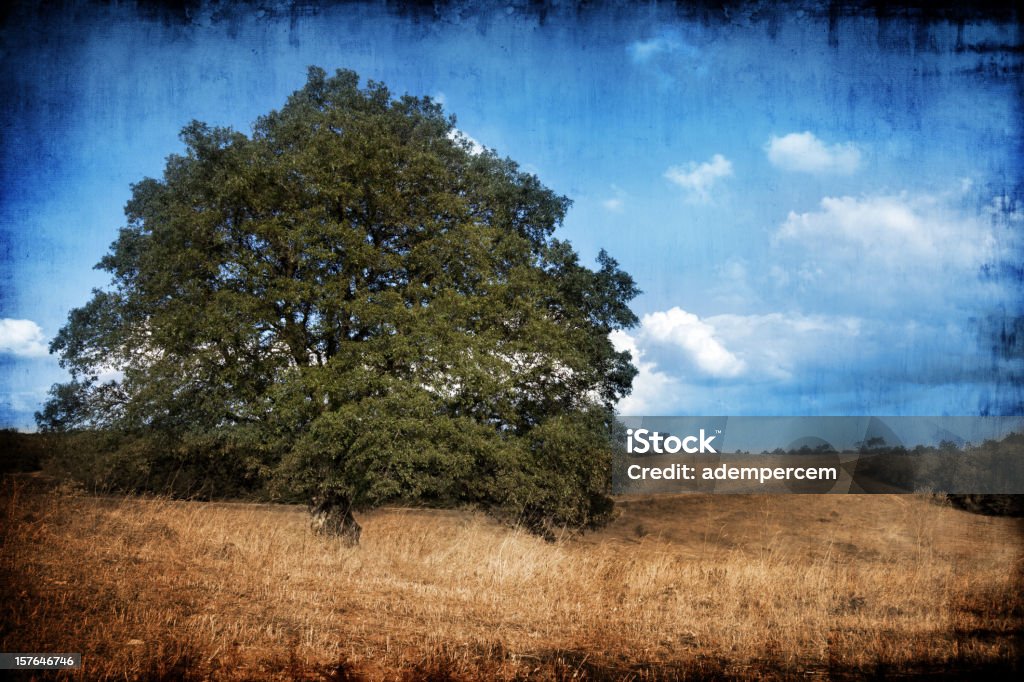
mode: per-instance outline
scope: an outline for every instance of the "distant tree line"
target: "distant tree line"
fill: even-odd
[[[984,513],[1024,514],[1024,496],[1010,493],[1024,488],[1024,434],[1014,433],[998,440],[989,439],[977,444],[965,443],[959,444],[951,440],[943,440],[936,446],[918,445],[909,449],[901,445],[889,445],[880,439],[871,439],[861,444],[858,450],[857,474],[906,490],[947,493],[950,500],[959,506]],[[950,491],[977,491],[971,494]]]

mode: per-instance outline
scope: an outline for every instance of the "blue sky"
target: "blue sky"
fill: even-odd
[[[634,302],[642,324],[612,339],[632,352],[641,371],[633,394],[619,406],[624,415],[959,415],[1023,413],[1024,325],[1021,183],[1020,37],[1014,24],[987,20],[915,22],[855,14],[834,21],[812,8],[695,19],[658,5],[612,4],[588,11],[454,4],[429,15],[397,12],[382,4],[312,5],[305,11],[272,4],[229,10],[201,3],[184,21],[119,7],[82,6],[53,16],[15,15],[1,31],[6,52],[1,67],[9,101],[4,109],[0,217],[0,425],[28,428],[49,385],[65,378],[45,344],[106,277],[92,268],[117,235],[132,182],[161,173],[166,155],[182,149],[176,133],[192,118],[249,131],[250,123],[303,84],[307,65],[350,69],[393,90],[438,98],[469,137],[514,159],[574,202],[561,232],[588,261],[605,247],[646,292]]]

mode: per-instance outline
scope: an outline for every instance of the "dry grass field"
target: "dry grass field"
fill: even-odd
[[[304,508],[92,497],[68,491],[38,489],[24,477],[5,479],[0,510],[0,651],[83,652],[84,669],[62,675],[92,679],[589,680],[721,679],[847,679],[868,676],[986,676],[1019,674],[1024,616],[1021,520],[977,516],[912,496],[685,496],[622,500],[620,517],[603,531],[549,543],[471,512],[388,509],[362,516],[363,542],[355,549],[311,534]]]

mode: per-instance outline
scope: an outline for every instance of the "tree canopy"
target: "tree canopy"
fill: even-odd
[[[197,479],[222,469],[268,482],[282,495],[327,498],[356,509],[394,501],[434,504],[472,503],[510,512],[535,529],[594,523],[607,513],[613,405],[628,392],[635,373],[628,353],[614,350],[608,332],[636,324],[628,303],[638,292],[633,280],[602,250],[594,269],[583,266],[570,244],[553,236],[571,203],[492,150],[477,152],[438,103],[427,97],[393,96],[382,83],[361,86],[356,73],[310,68],[307,83],[279,109],[257,119],[250,135],[193,121],[181,132],[185,153],[168,156],[162,178],[137,182],[126,208],[127,224],[97,267],[112,274],[111,284],[73,312],[50,346],[72,378],[56,386],[37,419],[42,430],[103,432],[110,452],[148,483],[171,462]]]

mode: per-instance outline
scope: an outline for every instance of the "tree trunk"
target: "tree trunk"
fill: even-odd
[[[312,515],[312,527],[315,533],[340,538],[347,544],[352,545],[358,544],[361,532],[361,527],[353,516],[351,502],[347,497],[334,493],[324,493],[313,498],[309,508]]]

